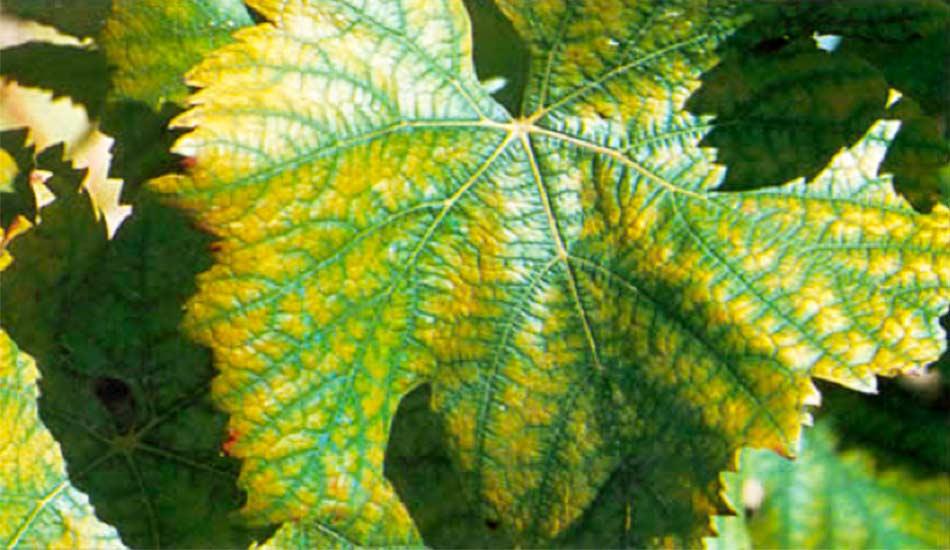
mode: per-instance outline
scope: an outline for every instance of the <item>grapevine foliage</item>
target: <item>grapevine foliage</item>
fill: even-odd
[[[948,535],[946,458],[926,445],[941,398],[908,397],[884,383],[886,397],[863,399],[829,384],[873,393],[879,376],[918,375],[947,348],[939,318],[950,303],[950,196],[944,96],[940,96],[937,39],[950,19],[943,1],[879,2],[865,12],[838,5],[814,10],[739,1],[316,0],[122,1],[56,14],[44,3],[12,1],[3,8],[87,39],[4,49],[3,79],[53,92],[43,105],[86,109],[95,141],[114,138],[111,156],[97,157],[63,135],[41,140],[40,115],[0,127],[27,127],[3,134],[2,343],[4,415],[0,533],[9,546],[115,544],[136,547],[357,547],[361,546],[754,547],[931,545]],[[897,434],[901,458],[882,452],[857,415]],[[132,213],[115,232],[118,191],[95,191],[119,178]],[[820,399],[816,381],[829,398],[818,428],[803,430]],[[852,496],[837,485],[844,474],[861,490]],[[824,47],[815,34],[841,37],[839,47]],[[909,72],[893,58],[917,61],[923,69]],[[745,489],[756,484],[765,496],[752,503]]]

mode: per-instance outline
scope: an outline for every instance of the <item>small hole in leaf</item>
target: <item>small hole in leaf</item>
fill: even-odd
[[[96,396],[106,407],[112,409],[114,406],[131,400],[131,390],[127,384],[123,381],[115,378],[107,377],[94,379],[94,392]]]
[[[496,530],[499,528],[500,524],[497,520],[488,519],[485,522],[486,527],[491,530]]]
[[[521,104],[530,63],[529,49],[512,24],[496,5],[494,1],[478,0],[463,0],[469,14],[472,28],[473,56],[476,72],[486,90],[514,116],[521,114]]]

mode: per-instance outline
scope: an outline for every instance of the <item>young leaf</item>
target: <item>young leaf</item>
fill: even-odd
[[[5,332],[0,330],[0,434],[4,446],[0,469],[0,539],[6,548],[66,548],[70,547],[123,548],[115,529],[97,520],[87,496],[79,491],[69,482],[59,445],[40,421],[36,403],[39,392],[36,383],[39,373],[32,358],[21,352]],[[1,272],[7,265],[0,265]]]
[[[504,2],[500,5],[532,52],[523,116],[510,115],[481,87],[472,67],[468,20],[461,1],[364,3],[257,0],[250,5],[271,22],[243,30],[189,74],[189,83],[200,88],[177,125],[196,128],[177,143],[175,151],[194,159],[190,177],[169,176],[154,183],[221,238],[215,266],[201,276],[184,325],[194,337],[213,348],[220,375],[213,384],[213,396],[231,416],[234,455],[244,459],[241,481],[249,496],[244,513],[261,521],[317,521],[359,545],[417,544],[417,530],[382,470],[389,430],[402,395],[428,381],[467,495],[482,503],[480,513],[524,545],[550,545],[595,531],[594,540],[608,546],[695,543],[708,532],[708,515],[725,510],[718,478],[741,446],[766,447],[794,455],[814,375],[868,391],[878,374],[916,369],[939,355],[944,340],[935,319],[950,300],[950,210],[938,206],[930,217],[917,214],[875,172],[895,126],[880,124],[809,183],[736,194],[711,194],[723,175],[710,152],[696,144],[709,125],[681,108],[713,62],[716,43],[738,22],[724,4],[690,0],[667,2]]]
[[[940,548],[950,539],[950,478],[946,474],[924,477],[906,468],[880,471],[866,452],[856,451],[840,452],[836,447],[836,439],[828,427],[820,423],[808,432],[802,455],[796,462],[790,462],[760,451],[743,451],[741,468],[738,474],[727,474],[730,486],[739,503],[745,499],[745,515],[735,518],[717,518],[717,529],[732,541],[748,538],[753,548],[800,549],[849,548],[854,549],[885,548]],[[707,548],[728,548],[715,539],[707,540]]]

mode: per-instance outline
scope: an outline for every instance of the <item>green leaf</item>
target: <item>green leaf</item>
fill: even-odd
[[[510,112],[517,112],[520,108],[523,97],[527,70],[530,59],[526,48],[509,21],[499,10],[494,1],[474,0],[465,0],[465,6],[471,19],[474,61],[477,74],[483,84],[495,81],[502,87],[491,95]]]
[[[115,526],[127,545],[152,548],[245,547],[254,540],[265,540],[268,529],[250,529],[232,515],[244,500],[235,483],[236,462],[222,454],[225,417],[212,409],[208,394],[212,369],[208,351],[185,340],[177,331],[183,301],[193,289],[194,273],[207,267],[208,237],[190,228],[180,212],[158,204],[146,194],[136,199],[134,215],[123,224],[113,241],[107,241],[104,226],[95,221],[88,197],[76,193],[76,186],[55,174],[51,180],[58,199],[43,211],[43,222],[10,246],[16,260],[0,282],[4,300],[17,306],[2,309],[2,325],[35,356],[42,372],[40,410],[43,421],[62,446],[72,483],[88,494],[100,518]],[[3,521],[1,528],[17,520],[13,516]]]
[[[101,109],[109,83],[110,73],[103,52],[99,49],[35,42],[28,42],[13,47],[0,50],[3,60],[0,70],[0,74],[22,85],[50,90],[54,92],[54,97],[67,96],[85,107],[91,117],[95,117]]]
[[[251,19],[241,0],[220,0],[213,2],[202,0],[178,0],[171,2],[160,0],[115,0],[111,14],[102,31],[100,42],[109,61],[117,70],[112,84],[115,98],[140,100],[158,111],[164,102],[180,103],[189,95],[183,79],[184,73],[207,53],[228,42],[232,31],[251,24]]]
[[[834,55],[818,50],[809,37],[796,44],[783,47],[779,52],[729,51],[722,63],[704,76],[703,87],[691,97],[687,107],[695,113],[716,113],[718,125],[703,140],[703,145],[717,148],[717,162],[729,167],[721,189],[738,190],[783,184],[799,177],[814,178],[842,148],[849,147],[858,141],[876,120],[882,118],[889,87],[880,73],[857,57]]]
[[[4,0],[2,7],[3,12],[25,19],[32,19],[54,27],[65,33],[81,37],[90,37],[95,35],[101,28],[108,14],[112,0],[83,0],[79,2],[71,0]]]
[[[243,460],[240,483],[249,493],[244,515],[258,521],[318,522],[360,545],[418,544],[420,537],[400,496],[383,474],[384,452],[401,397],[427,382],[462,486],[482,517],[505,530],[514,544],[547,546],[589,539],[601,546],[693,545],[709,532],[708,516],[726,510],[718,477],[744,445],[795,454],[805,405],[816,396],[810,375],[870,391],[878,374],[920,369],[945,346],[936,318],[950,301],[950,210],[940,205],[930,217],[918,214],[875,172],[896,125],[880,123],[810,182],[745,193],[712,193],[723,177],[712,152],[697,144],[711,123],[684,112],[683,104],[715,61],[715,46],[740,21],[721,3],[685,0],[672,2],[505,2],[500,5],[532,52],[523,116],[512,116],[483,89],[472,66],[468,19],[461,1],[321,2],[259,0],[250,5],[271,22],[245,29],[188,74],[198,91],[176,125],[193,129],[174,150],[194,159],[189,177],[171,176],[154,184],[221,238],[214,267],[199,276],[199,293],[187,304],[186,331],[213,349],[219,374],[211,389],[237,437],[231,451]]]
[[[881,166],[881,171],[894,173],[895,188],[907,197],[911,203],[925,208],[939,202],[950,206],[950,135],[941,131],[941,124],[946,128],[947,121],[940,122],[937,118],[923,115],[913,100],[905,98],[892,108],[889,117],[900,117],[902,125]]]
[[[745,514],[737,518],[717,518],[717,528],[733,541],[748,536],[754,548],[794,549],[846,548],[857,549],[884,548],[940,548],[950,539],[950,478],[946,474],[924,477],[907,468],[880,470],[865,451],[838,451],[835,437],[828,427],[820,424],[808,432],[802,455],[796,462],[790,462],[763,451],[743,451],[742,466],[738,474],[727,474],[728,482],[737,500],[745,499]],[[712,540],[707,547],[715,548],[718,541]]]
[[[21,352],[5,332],[0,329],[0,419],[0,439],[3,443],[3,459],[0,463],[0,539],[6,548],[124,548],[114,528],[97,520],[87,497],[69,482],[59,445],[41,422],[36,408],[38,371],[32,358]]]
[[[950,6],[941,0],[871,0],[857,3],[810,0],[790,3],[760,3],[752,8],[756,16],[721,46],[723,64],[709,73],[689,104],[692,112],[716,114],[720,123],[706,138],[705,144],[719,148],[718,161],[730,168],[723,188],[738,189],[777,185],[799,177],[810,178],[840,147],[850,144],[879,116],[903,120],[902,130],[888,152],[882,171],[894,173],[894,188],[920,210],[929,211],[936,202],[950,203],[950,68],[945,60],[950,56]],[[888,86],[906,96],[900,102],[881,115]],[[836,36],[840,43],[829,52],[816,49],[816,36]]]
[[[466,496],[458,473],[452,462],[450,452],[446,445],[445,429],[440,418],[429,408],[431,389],[426,384],[411,392],[401,402],[393,423],[385,460],[385,472],[401,499],[405,503],[428,546],[436,548],[508,548],[513,546],[497,522],[483,518],[478,512],[477,508]]]

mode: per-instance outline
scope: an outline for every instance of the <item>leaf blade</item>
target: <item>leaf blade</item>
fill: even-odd
[[[876,372],[911,369],[933,358],[943,344],[931,313],[946,305],[950,263],[946,253],[947,209],[925,219],[892,194],[875,173],[893,129],[883,124],[839,157],[810,186],[732,195],[709,194],[723,175],[698,142],[710,124],[681,111],[682,105],[714,58],[716,37],[728,30],[713,12],[687,1],[655,6],[664,21],[683,17],[682,30],[650,51],[630,49],[626,58],[609,55],[601,73],[589,75],[569,63],[551,103],[538,83],[527,89],[535,114],[514,120],[476,83],[461,4],[332,4],[336,11],[293,2],[255,6],[275,23],[239,32],[237,44],[216,52],[190,75],[199,92],[177,124],[197,128],[178,143],[178,151],[197,159],[189,177],[166,178],[154,184],[223,238],[216,266],[202,277],[200,294],[189,306],[189,332],[215,349],[220,370],[215,392],[243,440],[236,444],[253,500],[246,512],[279,521],[304,517],[313,498],[319,522],[346,527],[357,542],[390,540],[368,526],[378,516],[362,507],[368,493],[381,486],[401,526],[409,519],[381,475],[382,454],[354,468],[372,478],[340,501],[332,492],[339,474],[311,473],[321,463],[307,454],[381,453],[398,398],[428,380],[467,493],[481,501],[481,515],[504,526],[520,544],[550,544],[596,511],[597,495],[640,475],[646,488],[676,494],[678,505],[649,517],[630,510],[661,501],[647,489],[606,511],[609,545],[690,544],[708,532],[708,515],[723,511],[718,475],[744,444],[795,454],[805,405],[816,398],[810,375],[870,390]],[[577,40],[586,49],[602,28],[618,29],[617,44],[629,44],[637,14],[624,18],[571,3],[598,22]],[[907,255],[865,284],[856,274],[870,270],[868,251],[888,246],[888,230],[906,243]],[[506,5],[519,31],[553,26],[533,9],[566,13],[567,3]],[[906,357],[877,357],[873,341],[885,328],[867,325],[873,317],[899,321],[899,334],[886,337]],[[837,261],[828,250],[798,251],[815,243],[854,248]],[[828,313],[822,318],[799,294],[819,296]],[[305,416],[312,416],[323,441],[306,431]],[[640,108],[628,105],[641,91],[651,99]],[[892,302],[876,288],[911,295]],[[380,430],[367,448],[363,430]],[[277,128],[292,138],[264,139]],[[850,311],[870,298],[872,309]],[[253,69],[234,65],[251,56]],[[902,337],[919,332],[922,345]],[[406,70],[407,58],[424,72]],[[290,65],[283,51],[299,54]]]

